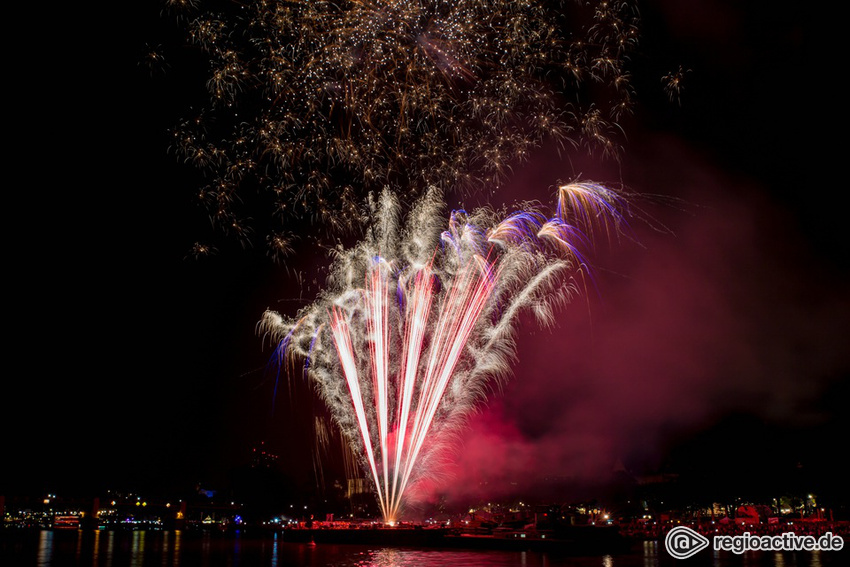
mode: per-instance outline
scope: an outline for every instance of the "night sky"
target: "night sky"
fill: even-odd
[[[590,294],[567,307],[552,330],[523,326],[514,376],[473,421],[454,474],[454,486],[471,487],[486,478],[493,494],[509,493],[513,479],[561,476],[590,481],[620,467],[635,474],[704,469],[750,482],[773,470],[804,467],[817,478],[840,479],[839,455],[846,450],[850,388],[848,235],[840,185],[840,109],[827,103],[830,88],[820,68],[825,46],[813,23],[816,7],[777,8],[773,2],[642,1],[643,35],[635,59],[638,107],[625,123],[625,153],[621,164],[542,148],[496,196],[467,197],[464,206],[532,198],[550,202],[556,180],[578,176],[628,186],[651,221],[633,224],[635,238],[601,248],[593,256],[597,276]],[[7,303],[7,363],[3,382],[0,494],[93,493],[106,488],[181,491],[226,485],[231,470],[248,462],[250,446],[264,439],[281,455],[282,466],[299,483],[311,477],[310,398],[304,383],[282,381],[274,401],[275,375],[265,369],[272,350],[255,334],[256,325],[266,307],[291,315],[314,296],[321,283],[311,280],[328,261],[311,253],[293,257],[288,270],[270,262],[260,250],[230,250],[199,260],[187,257],[192,244],[208,231],[204,214],[192,201],[196,177],[166,153],[168,131],[197,94],[176,88],[192,77],[153,77],[137,63],[162,26],[157,7],[130,4],[106,15],[64,14],[56,34],[25,28],[44,49],[27,51],[19,78],[7,87],[21,100],[9,117],[14,129],[12,159],[7,162]],[[679,103],[667,100],[660,77],[681,65],[690,70]],[[291,275],[299,271],[307,275],[301,289]]]

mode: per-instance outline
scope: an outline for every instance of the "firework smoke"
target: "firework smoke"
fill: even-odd
[[[419,197],[432,185],[446,192],[498,187],[514,164],[523,160],[545,140],[617,155],[620,117],[631,110],[633,95],[627,61],[638,37],[638,13],[632,1],[555,1],[453,0],[407,1],[387,0],[206,2],[201,13],[198,1],[168,1],[168,13],[185,28],[188,50],[207,59],[206,89],[210,98],[175,128],[171,149],[181,160],[201,170],[207,181],[197,195],[216,227],[246,243],[262,230],[272,255],[279,259],[291,252],[293,219],[322,226],[321,236],[361,227],[365,196],[388,187],[406,199]],[[147,60],[160,62],[163,53],[156,49]]]
[[[419,200],[403,221],[398,199],[387,190],[373,206],[376,220],[365,240],[350,250],[338,250],[326,292],[291,320],[269,310],[259,325],[277,344],[279,362],[299,360],[371,478],[385,521],[396,521],[404,506],[407,494],[421,479],[438,474],[441,451],[450,447],[473,410],[484,400],[493,383],[508,377],[514,353],[514,330],[518,315],[529,309],[543,326],[552,323],[555,305],[569,301],[581,286],[587,268],[581,254],[587,236],[603,226],[616,231],[622,224],[618,196],[595,184],[569,184],[559,189],[558,204],[551,217],[528,205],[509,215],[489,210],[453,211],[445,228],[441,194],[434,189]]]

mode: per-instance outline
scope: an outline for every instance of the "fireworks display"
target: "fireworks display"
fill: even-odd
[[[569,300],[580,289],[587,268],[581,254],[587,244],[585,236],[602,226],[614,231],[622,228],[621,201],[613,192],[594,184],[573,184],[560,187],[557,206],[551,217],[528,205],[508,215],[488,209],[452,212],[445,227],[442,197],[436,189],[424,195],[402,220],[400,200],[387,190],[373,206],[376,222],[368,231],[368,237],[351,249],[338,251],[325,293],[291,320],[269,310],[260,325],[278,346],[276,355],[280,365],[299,360],[371,478],[385,521],[395,522],[404,506],[406,494],[421,479],[437,474],[441,451],[450,447],[466,420],[488,392],[492,381],[507,377],[514,354],[514,330],[519,314],[530,309],[542,325],[552,323],[556,305]]]
[[[204,81],[209,100],[174,128],[171,151],[203,173],[205,181],[198,194],[216,228],[246,243],[263,237],[277,260],[292,252],[292,242],[300,237],[291,225],[309,221],[315,236],[340,234],[362,225],[366,195],[388,189],[404,199],[417,198],[431,185],[447,192],[497,188],[511,168],[545,140],[615,155],[618,151],[618,121],[631,108],[633,96],[627,64],[638,37],[638,12],[631,1],[454,0],[406,1],[389,0],[200,2],[168,0],[165,11],[184,29],[189,51],[202,55],[209,68]],[[168,62],[158,46],[144,60],[161,70]]]

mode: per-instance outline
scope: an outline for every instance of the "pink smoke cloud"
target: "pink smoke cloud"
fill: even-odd
[[[719,173],[705,159],[668,140],[654,139],[623,167],[630,187],[641,194],[657,193],[676,197],[675,206],[645,206],[668,231],[654,231],[638,221],[632,225],[639,244],[627,240],[601,249],[594,256],[597,285],[566,308],[553,329],[539,329],[529,320],[518,337],[518,360],[513,377],[471,423],[448,479],[433,490],[449,500],[467,500],[522,491],[548,477],[591,483],[607,477],[626,460],[650,467],[661,459],[665,432],[697,428],[729,412],[742,411],[779,422],[810,422],[821,419],[814,405],[829,383],[850,367],[850,353],[839,344],[848,336],[848,295],[846,289],[829,285],[791,211],[755,182]],[[554,167],[531,163],[532,174],[517,180],[512,198],[534,197],[546,202],[541,179],[558,177]]]

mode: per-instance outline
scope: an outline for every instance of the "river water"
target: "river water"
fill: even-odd
[[[357,545],[306,544],[285,542],[279,534],[249,535],[245,533],[222,535],[200,532],[174,531],[0,530],[0,567],[77,567],[290,567],[397,567],[406,566],[429,567],[506,567],[510,566],[547,567],[654,567],[658,566],[745,567],[829,567],[850,566],[850,554],[847,550],[825,552],[748,552],[740,556],[731,552],[704,550],[690,559],[678,560],[667,554],[662,545],[655,542],[636,542],[629,551],[612,555],[576,556],[565,554],[524,551],[503,551],[392,547]]]

